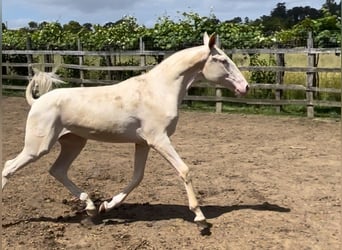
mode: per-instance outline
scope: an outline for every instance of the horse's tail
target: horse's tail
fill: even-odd
[[[28,103],[31,106],[35,101],[37,99],[44,94],[48,92],[54,88],[54,85],[62,84],[66,84],[67,83],[63,81],[59,79],[59,78],[55,73],[57,70],[57,68],[55,69],[51,72],[42,72],[34,68],[33,67],[34,72],[34,76],[33,77],[29,83],[26,89],[25,95]]]

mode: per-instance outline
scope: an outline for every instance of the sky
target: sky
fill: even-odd
[[[186,12],[195,12],[202,16],[208,16],[212,13],[221,21],[229,20],[235,17],[248,18],[253,20],[264,15],[269,15],[271,10],[275,8],[277,3],[285,1],[287,10],[297,6],[309,6],[318,9],[320,9],[326,0],[287,0],[227,0],[2,0],[2,21],[10,28],[14,29],[16,28],[27,27],[29,22],[32,21],[39,23],[43,21],[52,22],[67,23],[72,20],[77,21],[81,24],[87,23],[98,24],[102,25],[108,22],[114,22],[126,15],[134,16],[139,24],[151,27],[156,23],[158,17],[168,16],[175,20],[181,19],[181,13]]]

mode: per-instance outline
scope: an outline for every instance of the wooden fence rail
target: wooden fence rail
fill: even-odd
[[[326,101],[314,99],[314,93],[320,92],[331,93],[341,93],[341,89],[329,88],[321,88],[314,85],[314,75],[318,72],[332,72],[341,73],[341,68],[324,68],[315,66],[315,56],[322,53],[340,55],[340,49],[323,49],[313,48],[312,44],[312,40],[308,39],[308,44],[307,48],[295,49],[264,49],[224,50],[228,54],[274,54],[276,57],[277,66],[243,66],[239,67],[241,71],[267,71],[276,72],[276,84],[262,83],[251,84],[251,89],[256,89],[271,90],[275,92],[275,99],[236,98],[223,96],[222,91],[223,87],[203,82],[194,83],[192,87],[201,88],[214,88],[215,96],[198,96],[186,94],[184,101],[195,101],[216,102],[216,112],[222,112],[222,102],[262,105],[271,105],[276,107],[277,111],[280,111],[283,105],[302,105],[307,107],[307,117],[314,117],[314,106],[341,107],[341,101]],[[164,58],[170,54],[170,52],[162,51],[146,51],[142,42],[139,50],[133,51],[85,51],[81,50],[73,51],[51,50],[3,50],[2,55],[25,55],[27,58],[27,63],[17,63],[6,61],[2,62],[3,69],[7,69],[6,74],[2,74],[2,79],[15,80],[28,80],[32,78],[32,67],[42,67],[46,70],[53,68],[57,64],[46,59],[47,56],[74,56],[79,58],[78,64],[59,63],[58,67],[66,69],[80,70],[80,78],[61,78],[68,82],[79,84],[80,86],[114,84],[119,81],[108,79],[104,80],[94,79],[85,79],[84,74],[87,71],[104,71],[108,72],[117,71],[127,71],[146,72],[154,66],[152,65],[147,65],[146,60],[148,56]],[[136,56],[140,57],[140,61],[139,65],[133,66],[92,66],[84,64],[84,56],[101,57],[130,56]],[[283,58],[285,53],[298,54],[306,54],[308,58],[306,67],[293,67],[285,66]],[[306,73],[306,81],[305,85],[291,84],[284,84],[283,76],[284,72],[302,72]],[[283,99],[281,93],[290,90],[294,90],[306,92],[305,99],[295,100]],[[28,75],[21,75],[11,74],[11,68],[21,68],[28,68]],[[24,90],[26,86],[10,85],[3,85],[3,89],[20,90]],[[37,63],[33,63],[33,56],[43,56],[43,62]]]

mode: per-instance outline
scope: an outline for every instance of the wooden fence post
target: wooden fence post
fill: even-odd
[[[47,66],[44,64],[51,63],[52,63],[53,54],[44,54],[43,57],[43,71],[46,72],[51,72],[52,70],[53,69],[49,66]],[[50,45],[48,45],[47,48],[47,50],[50,50]]]
[[[84,87],[84,70],[80,69],[80,78],[81,82],[80,86],[83,87]],[[80,39],[78,39],[77,44],[78,47],[78,51],[82,51],[83,49],[83,47]],[[79,58],[79,66],[81,67],[84,63],[84,59],[82,55],[80,55]]]
[[[12,75],[13,75],[13,72],[11,70],[9,64],[10,66],[10,61],[8,58],[6,61],[6,70],[5,74]]]
[[[313,96],[313,91],[312,86],[313,88],[315,72],[309,70],[307,73],[306,99],[307,103],[307,117],[312,118],[314,117],[314,113]],[[312,32],[308,32],[307,47],[308,53],[307,64],[308,68],[313,68],[315,65],[315,54],[310,52],[313,47],[313,43]]]
[[[145,65],[146,67],[146,56],[143,54],[145,50],[145,44],[142,38],[143,37],[140,37],[139,42],[139,49],[141,54],[140,55],[140,66],[144,67]],[[144,70],[142,73],[145,72]]]
[[[221,113],[223,108],[223,106],[222,101],[216,101],[216,113]],[[216,94],[215,92],[217,98],[221,98],[222,96],[222,89],[220,88],[216,88],[215,90]]]
[[[221,113],[223,109],[223,105],[222,101],[216,101],[216,113]],[[222,96],[222,89],[220,88],[215,88],[215,94],[217,98],[221,98]],[[216,38],[216,46],[220,48],[221,48],[221,43],[219,35],[217,35]]]
[[[278,67],[285,67],[285,60],[284,53],[276,53],[276,63]],[[284,71],[277,71],[276,74],[276,83],[277,85],[281,85],[284,84]],[[282,90],[278,89],[275,92],[275,99],[277,100],[281,100],[283,92]],[[282,108],[281,104],[280,106],[276,106],[276,112],[279,113],[281,112]]]
[[[28,75],[30,79],[33,75],[33,72],[31,64],[33,63],[33,58],[32,54],[28,54],[26,55],[27,59],[28,67],[27,65],[28,71]],[[27,37],[26,46],[27,50],[31,50],[32,48],[32,42],[31,37]]]
[[[110,55],[106,55],[108,56],[105,56],[106,65],[112,67],[110,66],[114,66],[112,62],[112,56]],[[108,69],[106,79],[109,80],[113,80],[113,72],[109,70]],[[109,49],[110,52],[113,52],[113,48],[111,46]]]

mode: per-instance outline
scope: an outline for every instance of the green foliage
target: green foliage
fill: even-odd
[[[199,14],[191,12],[188,13],[184,12],[181,18],[176,22],[168,16],[159,17],[156,23],[152,29],[146,29],[144,38],[148,41],[150,41],[150,48],[160,49],[171,50],[179,49],[195,45],[201,44],[203,34],[206,30],[209,34],[216,31],[216,27],[219,22],[214,15],[207,17],[201,17]]]
[[[252,82],[259,83],[275,83],[276,75],[276,73],[271,71],[253,71],[250,78]],[[259,54],[255,54],[250,57],[250,66],[275,66],[276,62],[274,56],[270,55],[268,59],[268,60],[265,58],[261,58]]]
[[[252,71],[251,74],[250,78],[251,82],[258,83],[275,83],[276,79],[276,72],[268,71],[263,71],[259,70],[261,71]],[[269,55],[268,59],[264,58],[262,58],[259,54],[255,54],[250,56],[250,66],[274,66],[277,64],[273,55]],[[273,94],[271,90],[254,89],[253,92],[253,97],[256,98],[270,98]]]
[[[77,49],[77,41],[81,40],[84,50],[115,50],[138,49],[139,39],[143,38],[147,49],[177,50],[202,43],[202,34],[206,31],[210,34],[215,32],[219,35],[221,46],[226,49],[235,48],[255,48],[272,47],[276,42],[278,46],[305,46],[308,31],[313,31],[316,46],[323,47],[339,46],[341,40],[340,23],[338,17],[337,4],[333,1],[328,1],[320,11],[309,7],[297,7],[287,10],[284,3],[278,3],[269,16],[263,16],[259,19],[251,22],[247,19],[242,23],[241,18],[235,18],[229,21],[220,22],[212,12],[209,16],[202,16],[193,12],[183,12],[178,20],[174,20],[167,16],[160,17],[151,29],[137,23],[137,18],[130,16],[126,16],[114,23],[110,22],[104,25],[94,25],[87,23],[82,25],[75,21],[62,25],[57,22],[43,23],[29,22],[28,27],[17,30],[8,30],[3,24],[3,49],[26,49],[26,38],[31,36],[33,49]]]
[[[253,48],[268,47],[272,42],[272,37],[267,37],[263,34],[261,25],[257,26],[245,24],[235,23],[230,23],[224,22],[226,23],[221,23],[217,29],[217,33],[220,35],[221,45],[224,49],[237,48]]]
[[[40,49],[47,49],[45,48],[52,49],[57,49],[61,43],[63,43],[62,37],[66,35],[68,33],[63,31],[62,27],[59,23],[53,22],[49,23],[47,23],[40,29],[34,32],[33,31],[31,36],[33,45]]]
[[[179,49],[195,45],[198,45],[202,43],[202,36],[205,31],[210,34],[215,32],[219,35],[221,46],[226,49],[231,48],[251,48],[268,46],[271,42],[271,38],[267,37],[263,34],[261,25],[251,25],[234,22],[220,22],[213,14],[208,17],[203,17],[195,13],[191,12],[189,13],[183,13],[181,19],[176,22],[169,17],[168,16],[160,17],[153,28],[146,31],[145,37],[152,42],[155,48],[170,50]]]
[[[25,49],[26,47],[26,43],[28,34],[23,30],[9,30],[5,29],[7,30],[3,30],[2,41],[2,48],[5,49]]]
[[[119,49],[123,50],[128,49],[137,49],[138,47],[140,36],[141,38],[146,27],[138,25],[136,18],[128,16],[126,16],[114,24],[104,26],[96,25],[92,28],[95,30],[93,32],[81,30],[85,32],[80,35],[80,38],[85,49],[98,50]]]
[[[307,32],[312,31],[315,43],[318,47],[338,47],[341,41],[341,24],[337,16],[327,13],[324,17],[314,20],[307,18],[301,22],[295,25],[292,29],[279,31],[275,35],[276,40],[281,44],[290,44],[292,43],[304,45],[306,41]]]

